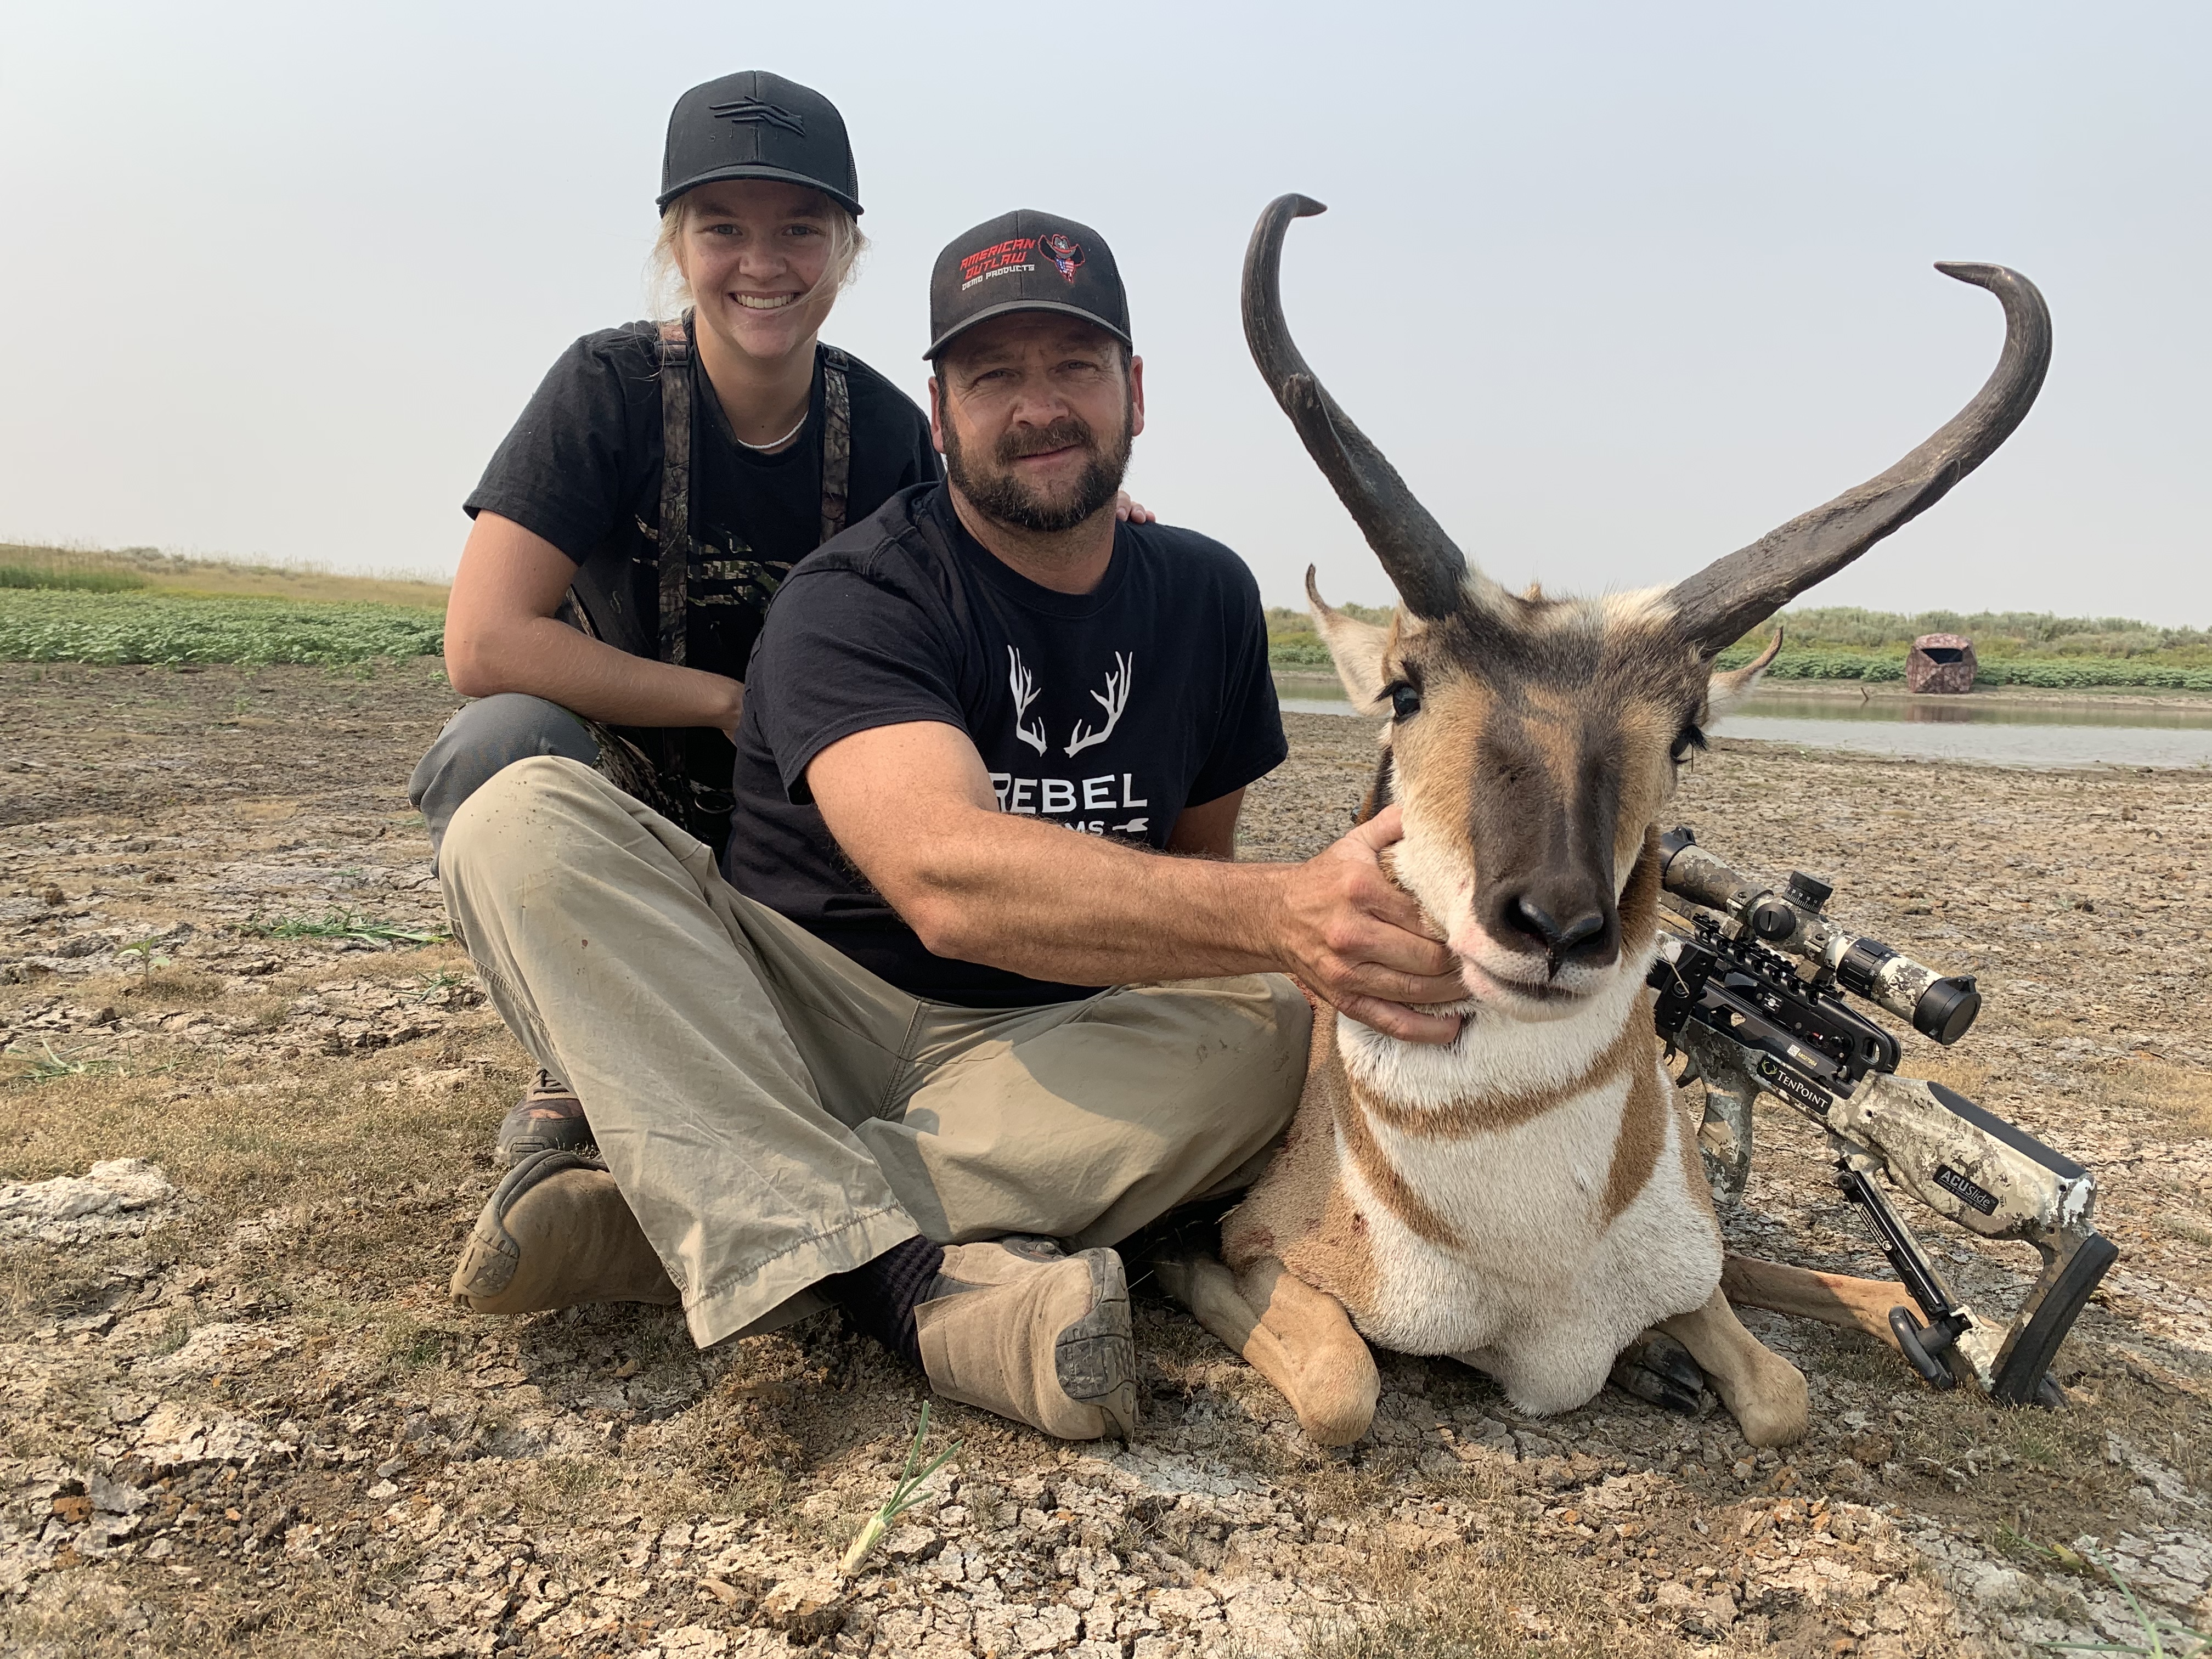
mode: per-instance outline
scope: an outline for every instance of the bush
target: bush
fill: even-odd
[[[1271,666],[1280,667],[1329,669],[1333,665],[1331,657],[1317,635],[1309,633],[1304,635],[1271,641],[1269,653]]]
[[[1989,686],[2017,685],[2051,689],[2145,688],[2212,690],[2212,667],[2145,662],[2121,658],[2079,657],[2063,659],[2013,658],[1979,661],[1976,684]],[[1772,680],[1901,682],[1905,678],[1904,656],[1838,651],[1796,651],[1786,647],[1766,674]],[[1723,651],[1717,659],[1717,667],[1739,667],[1752,660],[1758,653],[1740,644]]]
[[[443,617],[434,611],[370,604],[319,604],[247,599],[204,599],[163,594],[0,590],[0,659],[101,664],[337,664],[441,653]]]
[[[2061,617],[2047,613],[1929,611],[1911,615],[1875,611],[1856,607],[1810,607],[1784,613],[1778,619],[1790,642],[1801,647],[1886,651],[1901,655],[1916,636],[1934,632],[1960,633],[1973,640],[1980,660],[2028,656],[2039,660],[2081,656],[2129,658],[2154,653],[2183,659],[2185,665],[2212,665],[2212,633],[2195,628],[2166,628],[2126,617]],[[1768,621],[1746,635],[1741,645],[1762,647],[1776,624]]]
[[[9,562],[0,564],[0,590],[68,590],[103,592],[125,592],[145,587],[144,578],[123,571]]]

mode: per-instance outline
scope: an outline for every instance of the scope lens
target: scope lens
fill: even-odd
[[[1956,976],[1933,981],[1915,1006],[1912,1023],[1917,1030],[1941,1044],[1950,1045],[1966,1034],[1977,1018],[1982,1002],[1974,980],[1969,976]]]

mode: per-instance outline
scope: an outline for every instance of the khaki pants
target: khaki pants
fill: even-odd
[[[451,917],[507,1023],[536,1059],[574,1087],[619,1187],[683,1294],[691,1334],[703,1346],[770,1319],[821,1278],[854,1268],[917,1232],[944,1243],[1032,1232],[1085,1247],[1116,1243],[1182,1200],[1235,1190],[1255,1175],[1292,1115],[1303,1083],[1310,1015],[1296,987],[1277,975],[1115,988],[1073,1003],[987,1012],[918,1000],[724,882],[707,848],[574,759],[534,757],[501,769],[454,814],[439,861]]]

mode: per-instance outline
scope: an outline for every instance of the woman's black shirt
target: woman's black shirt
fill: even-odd
[[[490,510],[541,537],[579,564],[574,591],[596,623],[618,592],[629,616],[647,619],[647,635],[632,647],[649,654],[651,619],[657,616],[657,546],[663,452],[659,349],[655,325],[643,321],[585,336],[554,364],[464,506],[471,516]],[[739,447],[693,352],[693,472],[690,526],[697,553],[690,583],[689,665],[741,680],[769,601],[788,568],[821,542],[823,358],[829,349],[819,346],[808,423],[793,444],[772,456]],[[851,437],[847,522],[860,523],[899,489],[939,476],[926,417],[912,401],[875,371],[848,357]],[[720,782],[727,787],[726,740]]]

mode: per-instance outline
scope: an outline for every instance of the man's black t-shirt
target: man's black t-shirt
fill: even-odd
[[[1121,524],[1104,581],[1089,595],[1062,594],[1030,582],[983,549],[961,527],[941,485],[909,489],[808,557],[785,580],[754,655],[737,744],[736,810],[724,870],[737,889],[790,917],[890,982],[922,998],[986,1008],[1069,1000],[1097,988],[1053,983],[933,955],[842,855],[806,790],[805,768],[828,745],[861,730],[916,720],[950,724],[969,735],[990,772],[1002,810],[1156,848],[1165,845],[1180,811],[1237,790],[1279,765],[1287,750],[1268,666],[1264,615],[1254,577],[1231,550],[1192,531]]]
[[[580,565],[574,587],[596,626],[617,641],[629,629],[648,653],[658,629],[657,544],[663,458],[659,340],[653,324],[639,322],[582,337],[553,366],[465,505],[471,516],[490,510],[541,536]],[[820,543],[823,380],[819,347],[808,422],[794,442],[772,456],[740,448],[695,350],[692,356],[693,466],[690,525],[697,559],[690,582],[689,665],[741,680],[768,602],[789,568]],[[875,371],[849,358],[850,437],[849,514],[855,523],[901,489],[939,477],[927,420],[914,403]]]

